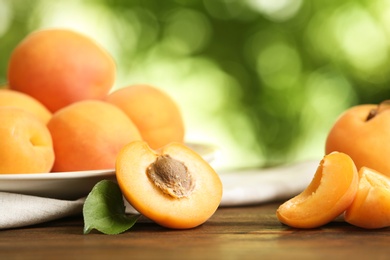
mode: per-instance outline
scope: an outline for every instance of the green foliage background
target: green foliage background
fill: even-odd
[[[98,0],[94,1],[0,0],[0,82],[6,83],[7,63],[13,48],[29,33],[38,29],[50,27],[62,27],[74,29],[89,35],[105,47],[113,56],[117,63],[118,74],[114,89],[141,82],[155,85],[167,91],[181,105],[187,128],[187,140],[211,143],[221,148],[215,163],[217,167],[228,167],[266,166],[308,159],[318,159],[322,157],[327,132],[340,113],[351,106],[363,103],[377,103],[389,97],[390,67],[389,47],[390,31],[390,2],[383,0],[347,0],[343,1],[327,0],[310,1],[306,0],[205,0],[201,1],[191,0]]]

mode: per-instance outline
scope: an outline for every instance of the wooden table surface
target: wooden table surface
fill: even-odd
[[[118,235],[105,235],[97,232],[93,232],[87,235],[82,235],[83,227],[82,216],[68,218],[30,227],[0,231],[0,259],[214,259],[299,259],[345,259],[350,256],[354,259],[389,259],[390,247],[390,228],[371,231],[361,229],[340,221],[333,222],[321,228],[309,230],[302,230],[290,228],[279,223],[275,215],[275,211],[280,203],[271,203],[262,205],[241,207],[219,208],[212,218],[201,226],[190,230],[172,230],[166,229],[146,220],[137,223],[133,228],[126,232]]]

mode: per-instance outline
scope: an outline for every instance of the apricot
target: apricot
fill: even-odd
[[[185,133],[184,124],[180,109],[173,99],[166,93],[154,86],[138,84],[125,87],[117,90],[110,94],[106,100],[122,109],[134,123],[140,131],[143,140],[147,142],[152,149],[157,149],[171,142],[183,142]]]
[[[379,105],[368,104],[355,106],[342,113],[336,121],[328,134],[325,147],[325,152],[329,153],[333,151],[338,151],[348,154],[353,160],[358,170],[364,166],[375,170],[390,177],[390,161],[385,155],[390,154],[390,146],[384,144],[390,143],[390,110],[385,108],[387,104],[383,103]]]
[[[50,133],[45,124],[32,114],[22,109],[14,107],[0,107],[0,173],[12,174],[23,173],[41,173],[48,172],[51,170],[55,157]]]
[[[115,163],[116,157],[122,147],[126,144],[132,141],[142,139],[138,130],[125,113],[115,106],[104,101],[92,100],[85,100],[74,103],[55,112],[47,125],[53,139],[53,144],[56,157],[53,167],[53,171],[77,171],[86,170],[109,169],[115,168]]]
[[[125,146],[118,155],[116,163],[116,175],[118,183],[126,200],[140,213],[164,227],[178,229],[186,229],[195,227],[202,224],[210,218],[219,206],[222,196],[222,184],[218,175],[210,165],[199,155],[191,149],[181,143],[171,143],[163,147],[158,151],[152,150],[145,141],[135,141]]]
[[[88,99],[102,99],[108,94],[111,89],[115,79],[116,67],[112,57],[100,46],[92,39],[84,35],[74,31],[63,29],[47,29],[37,31],[30,34],[21,41],[15,48],[11,54],[8,67],[8,84],[11,89],[23,92],[33,97],[38,100],[52,112],[77,101]]]
[[[344,218],[346,222],[356,226],[368,229],[373,229],[386,227],[390,226],[390,178],[376,171],[366,167],[362,167],[359,171],[359,175],[360,179],[359,184],[359,188],[355,197],[351,205],[346,210]]]
[[[330,222],[342,213],[349,207],[353,200],[358,188],[358,173],[355,164],[349,156],[343,153],[334,152],[324,156],[319,165],[312,181],[303,192],[280,205],[276,213],[279,220],[283,223],[292,227],[301,228],[315,228]]]
[[[41,120],[45,124],[48,122],[52,115],[52,113],[42,104],[34,98],[26,94],[21,92],[8,89],[0,89],[0,107],[5,106],[9,106],[18,107],[27,111],[33,114]]]

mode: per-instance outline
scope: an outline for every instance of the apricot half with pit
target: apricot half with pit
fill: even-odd
[[[276,213],[279,220],[283,223],[292,227],[301,228],[315,228],[328,223],[344,212],[351,204],[356,194],[358,187],[358,173],[355,164],[349,156],[343,153],[338,152],[334,152],[327,155],[322,159],[313,179],[306,189],[303,192],[282,204],[278,209]]]
[[[134,141],[123,147],[117,157],[116,164],[116,175],[118,183],[126,200],[140,213],[160,225],[168,228],[181,229],[192,228],[202,224],[212,216],[219,206],[222,196],[222,184],[218,175],[214,170],[202,157],[182,143],[171,143],[158,150],[152,150],[145,141]]]
[[[382,228],[390,226],[390,178],[376,171],[366,167],[362,167],[359,171],[359,189],[352,203],[345,213],[345,221],[356,226],[368,229]]]

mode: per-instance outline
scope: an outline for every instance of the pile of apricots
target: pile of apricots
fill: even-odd
[[[219,205],[222,195],[222,184],[217,174],[204,159],[183,143],[185,131],[182,115],[178,106],[170,96],[155,86],[144,84],[128,85],[113,91],[116,72],[116,65],[111,55],[92,39],[80,33],[65,29],[47,29],[34,32],[28,35],[16,46],[11,54],[8,67],[8,83],[0,89],[0,174],[8,174],[60,172],[111,169],[116,169],[117,181],[127,200],[140,212],[161,225],[174,228],[190,228],[201,224],[213,214]],[[150,198],[151,202],[147,204],[142,201],[146,198]]]
[[[173,99],[157,87],[144,84],[129,85],[114,91],[113,86],[116,74],[116,65],[111,55],[92,39],[75,31],[62,29],[47,29],[37,31],[28,35],[16,46],[11,54],[8,67],[8,84],[0,90],[1,124],[1,143],[8,143],[0,152],[1,163],[0,173],[28,173],[76,171],[104,169],[114,169],[116,156],[122,147],[132,141],[141,140],[146,141],[152,149],[157,149],[171,142],[183,142],[184,134],[184,125],[181,112]]]
[[[389,101],[385,101],[378,105],[360,105],[352,107],[339,116],[328,135],[325,147],[325,154],[318,167],[313,179],[304,191],[280,205],[276,213],[279,220],[286,225],[297,228],[317,228],[339,218],[353,225],[367,229],[390,227],[390,162],[387,157],[390,152],[390,147],[386,144],[390,143],[390,116]]]

